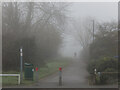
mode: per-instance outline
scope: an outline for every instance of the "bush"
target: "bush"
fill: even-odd
[[[88,68],[88,72],[93,75],[94,75],[94,70],[96,67],[97,72],[117,72],[117,59],[109,57],[105,57],[101,58],[97,60],[93,60],[90,62],[89,63]],[[109,83],[111,82],[109,81],[114,82],[117,78],[117,74],[113,73],[102,73],[99,78],[98,74],[96,77],[96,84],[104,84]],[[107,82],[108,80],[109,82]]]

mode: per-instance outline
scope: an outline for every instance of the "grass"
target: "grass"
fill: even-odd
[[[40,68],[39,71],[39,79],[40,79],[45,76],[49,75],[57,71],[58,71],[59,67],[64,67],[68,65],[69,64],[67,60],[66,61],[64,60],[55,60],[51,62],[48,62],[46,66],[48,67]]]
[[[64,67],[68,65],[70,61],[70,60],[67,59],[69,58],[61,58],[57,59],[58,58],[50,60],[46,63],[46,66],[41,68],[39,66],[38,74],[39,72],[39,79],[43,78],[44,77],[48,76],[56,72],[57,72],[59,67]],[[2,77],[2,82],[3,86],[10,86],[17,85],[18,84],[18,80],[17,77],[9,77],[11,76],[8,77],[4,76],[6,77]],[[26,80],[23,78],[22,86],[23,85],[28,85],[32,84],[36,82],[35,79],[35,71],[34,74],[34,80],[33,81],[27,80]],[[9,74],[17,74],[20,72],[10,71],[8,72],[4,72],[2,73]],[[23,77],[24,77],[24,71],[23,73]]]

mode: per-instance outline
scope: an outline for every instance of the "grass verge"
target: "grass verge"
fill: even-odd
[[[63,67],[67,66],[70,62],[71,61],[67,58],[58,58],[60,59],[57,58],[55,59],[49,60],[46,64],[46,66],[41,68],[39,66],[38,74],[39,72],[39,79],[46,77],[56,72],[57,72],[59,67]],[[18,83],[17,79],[18,81],[17,77],[8,77],[4,76],[6,77],[2,77],[2,85],[5,86],[13,86],[18,84]],[[23,85],[28,85],[32,84],[36,82],[35,79],[35,71],[34,74],[34,80],[33,81],[27,80],[26,80],[23,78],[22,86]],[[4,72],[2,73],[9,74],[17,74],[20,72],[10,71],[8,72]],[[23,73],[23,77],[24,77],[24,71]]]

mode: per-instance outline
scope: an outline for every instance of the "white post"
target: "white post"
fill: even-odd
[[[0,74],[0,76],[17,76],[18,78],[18,84],[20,84],[20,74]]]
[[[95,67],[94,72],[95,70],[95,85],[96,83],[96,73],[97,75],[96,71],[97,71]]]
[[[98,70],[94,69],[95,73],[96,76],[96,71]]]
[[[18,84],[20,84],[20,74],[18,77]]]

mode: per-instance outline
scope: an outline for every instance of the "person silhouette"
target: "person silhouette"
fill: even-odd
[[[76,51],[74,54],[74,57],[78,56],[77,55]]]

